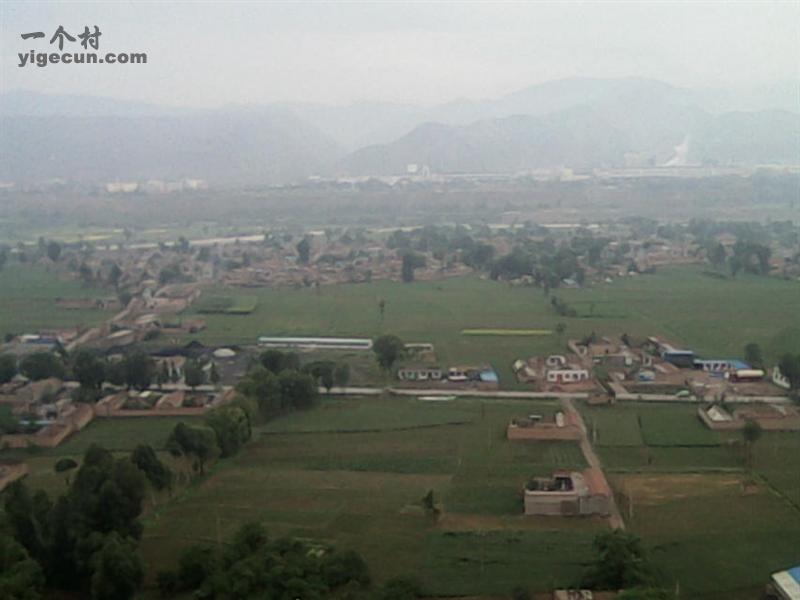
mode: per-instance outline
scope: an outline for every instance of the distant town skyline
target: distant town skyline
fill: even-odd
[[[231,103],[303,102],[341,104],[363,101],[433,104],[464,98],[496,97],[531,85],[565,77],[646,77],[685,87],[745,87],[800,78],[800,2],[685,3],[681,2],[629,3],[444,3],[424,4],[376,3],[56,3],[5,2],[0,8],[2,39],[1,92],[20,89],[46,93],[83,94],[179,106],[213,107]],[[100,29],[99,52],[147,52],[148,64],[17,66],[19,53],[57,51],[49,39],[60,25],[74,36],[96,25]],[[21,34],[43,31],[45,38],[22,40]],[[85,51],[74,41],[75,51]]]

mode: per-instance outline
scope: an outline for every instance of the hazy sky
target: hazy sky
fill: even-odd
[[[231,102],[260,103],[283,100],[338,103],[360,100],[379,100],[430,104],[465,97],[493,97],[545,80],[574,76],[644,76],[686,86],[742,86],[800,77],[800,2],[528,3],[390,3],[140,2],[55,3],[2,1],[0,88],[98,95],[179,105],[212,106]],[[48,41],[60,24],[73,36],[86,26],[100,26],[100,52],[148,52],[148,65],[59,65],[18,67],[18,53],[53,51]],[[22,41],[20,33],[45,31],[46,39]],[[82,50],[76,41],[70,49]]]

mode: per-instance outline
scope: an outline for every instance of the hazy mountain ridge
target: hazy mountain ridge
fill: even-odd
[[[403,173],[409,163],[426,164],[435,172],[511,172],[540,167],[566,166],[579,167],[617,166],[628,163],[665,164],[674,156],[676,146],[687,142],[686,161],[720,163],[799,162],[797,139],[800,134],[796,82],[781,83],[740,96],[725,90],[692,90],[642,78],[603,79],[571,78],[535,85],[493,100],[460,100],[428,108],[406,104],[363,102],[341,107],[312,104],[285,103],[262,106],[226,106],[215,110],[185,109],[86,96],[54,96],[25,92],[0,94],[0,180],[27,181],[60,178],[87,180],[171,179],[189,177],[223,182],[282,183],[314,175]],[[736,106],[763,108],[757,112],[727,111]]]
[[[91,181],[196,178],[219,182],[278,183],[299,179],[314,173],[329,174],[343,152],[337,143],[288,112],[270,109],[205,111],[182,116],[159,115],[121,116],[0,116],[0,180],[25,181],[59,178]]]
[[[352,174],[396,174],[404,172],[406,164],[428,164],[433,171],[454,172],[486,171],[507,172],[556,166],[583,167],[709,163],[718,164],[799,163],[800,155],[797,140],[800,136],[800,114],[778,110],[713,114],[697,105],[694,93],[659,82],[632,79],[628,80],[564,80],[522,91],[503,101],[506,110],[548,111],[555,103],[562,102],[570,107],[538,116],[490,118],[467,125],[443,125],[436,129],[436,140],[425,134],[421,143],[414,145],[420,136],[419,128],[391,143],[364,148],[353,153],[343,161],[343,169]],[[454,146],[459,144],[482,149],[463,161],[457,160],[458,153]],[[675,163],[675,148],[684,142],[689,146],[685,156]],[[505,134],[513,143],[497,144]],[[508,129],[521,125],[515,135]]]
[[[785,110],[800,112],[800,81],[791,81],[733,90],[707,89],[692,90],[645,78],[630,77],[613,79],[585,78],[566,78],[533,85],[494,99],[458,100],[430,107],[374,102],[355,103],[347,106],[327,106],[296,104],[282,105],[337,140],[348,149],[354,150],[365,146],[388,143],[407,133],[417,126],[427,122],[436,122],[453,125],[465,125],[481,120],[494,119],[518,115],[539,116],[580,106],[607,103],[620,98],[646,94],[657,96],[672,103],[715,114],[733,111]]]

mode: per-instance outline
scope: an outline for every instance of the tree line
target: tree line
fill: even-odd
[[[129,457],[115,458],[108,450],[93,444],[86,450],[80,468],[71,458],[56,462],[56,472],[68,472],[78,468],[65,492],[53,500],[44,490],[31,491],[23,480],[14,481],[3,493],[3,511],[0,532],[0,597],[18,600],[38,600],[46,589],[91,596],[95,600],[127,600],[132,598],[142,583],[144,570],[137,548],[143,529],[140,517],[148,485],[159,491],[172,486],[172,473],[159,459],[151,447],[142,444]]]
[[[317,544],[290,538],[270,538],[261,523],[248,523],[241,526],[224,545],[193,545],[184,550],[179,557],[177,569],[161,571],[157,574],[157,585],[163,597],[185,594],[209,600],[231,600],[243,598],[301,598],[305,600],[411,600],[421,597],[420,584],[408,579],[391,579],[381,586],[373,586],[366,562],[354,550],[340,550],[325,544]]]

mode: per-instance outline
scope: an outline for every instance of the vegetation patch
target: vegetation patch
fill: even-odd
[[[638,447],[643,445],[643,441],[639,423],[638,415],[633,411],[618,410],[603,408],[587,410],[587,426],[595,444],[599,446],[628,447]]]
[[[534,582],[537,589],[556,589],[574,585],[592,557],[592,534],[586,532],[552,531],[502,531],[438,532],[430,534],[425,541],[425,559],[420,573],[426,592],[433,595],[466,596],[507,594],[509,589],[519,586],[527,588]]]
[[[237,295],[233,296],[221,295],[203,295],[196,304],[195,309],[198,313],[205,314],[213,314],[244,315],[252,313],[256,308],[258,304],[258,297],[254,295]]]
[[[426,403],[415,400],[397,399],[365,399],[363,400],[324,400],[319,409],[312,411],[296,412],[274,419],[258,430],[263,433],[303,433],[372,431],[393,430],[469,423],[479,416],[473,406],[463,404],[460,408],[451,409],[443,403]]]
[[[680,411],[654,409],[642,411],[639,415],[643,439],[648,446],[718,446],[721,441],[719,434],[706,428],[695,414]]]
[[[464,335],[473,336],[543,336],[550,335],[554,332],[550,330],[526,329],[464,329],[460,332]]]

